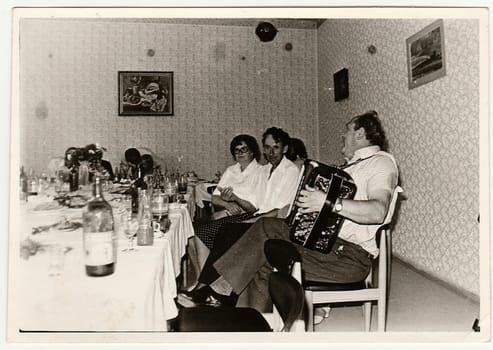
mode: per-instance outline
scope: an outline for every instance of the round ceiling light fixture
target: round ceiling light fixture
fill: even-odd
[[[262,42],[268,42],[272,41],[275,37],[278,31],[277,30],[271,23],[267,22],[260,22],[257,26],[255,32],[256,34]]]

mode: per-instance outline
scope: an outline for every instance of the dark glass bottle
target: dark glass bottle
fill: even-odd
[[[20,170],[20,182],[19,186],[20,194],[20,200],[24,202],[26,202],[28,199],[28,180],[27,176],[24,171],[24,167],[22,166]]]
[[[83,245],[86,273],[90,276],[104,276],[112,274],[115,270],[116,258],[116,254],[113,213],[110,205],[103,197],[100,177],[96,177],[93,189],[93,197],[87,204],[83,213]]]
[[[70,191],[71,192],[77,191],[79,188],[79,167],[73,166],[70,171],[69,175]]]

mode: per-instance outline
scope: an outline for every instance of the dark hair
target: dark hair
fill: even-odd
[[[152,172],[152,171],[154,167],[154,162],[152,156],[149,154],[145,154],[141,156],[141,160],[140,165],[143,171],[147,173],[148,172]]]
[[[145,154],[141,156],[141,162],[148,162],[153,165],[154,164],[152,156],[149,154]]]
[[[245,134],[242,134],[235,136],[232,140],[230,144],[230,151],[233,157],[234,160],[235,158],[235,148],[240,145],[241,145],[242,142],[246,142],[245,143],[249,149],[253,154],[255,159],[258,160],[260,159],[260,151],[259,146],[255,138],[252,136]]]
[[[365,131],[366,138],[370,143],[371,145],[375,145],[379,146],[384,151],[387,147],[387,142],[385,134],[380,120],[377,112],[373,111],[369,111],[361,115],[355,117],[349,122],[354,124],[354,130],[357,130],[362,127]]]
[[[290,146],[289,147],[286,156],[289,160],[294,161],[298,158],[302,158],[304,159],[308,158],[306,148],[302,140],[297,138],[291,138]]]
[[[264,133],[262,137],[262,142],[264,145],[265,141],[265,140],[268,135],[271,135],[272,137],[275,141],[277,143],[281,142],[283,146],[289,146],[290,144],[290,138],[289,134],[280,128],[274,127],[269,127]]]
[[[126,161],[135,165],[139,164],[141,160],[141,156],[139,151],[135,148],[130,148],[125,151],[125,159]]]
[[[98,148],[96,144],[90,144],[85,146],[82,150],[82,156],[84,160],[92,161],[97,160],[101,160],[103,156],[103,150],[99,148]]]
[[[79,166],[81,158],[82,158],[82,152],[80,148],[74,147],[69,147],[65,152],[64,159],[64,163],[65,167],[70,168],[74,166]]]

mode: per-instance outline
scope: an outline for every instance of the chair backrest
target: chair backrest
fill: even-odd
[[[293,325],[294,322],[301,317],[304,305],[304,290],[297,280],[287,273],[276,271],[271,273],[269,280],[269,292],[272,300],[283,321],[284,325],[281,331],[289,331]]]
[[[397,201],[399,194],[403,192],[403,189],[399,186],[397,186],[394,190],[389,206],[386,217],[382,225],[382,226],[391,224],[392,219],[394,213]]]
[[[379,246],[380,253],[379,260],[379,264],[378,285],[381,286],[387,278],[387,274],[390,271],[383,270],[388,268],[387,259],[390,259],[391,253],[387,250],[391,248],[389,244],[387,235],[391,235],[390,234],[389,226],[392,220],[394,213],[399,193],[403,193],[403,189],[398,185],[394,190],[391,199],[387,212],[386,216],[384,220],[377,233],[377,243]],[[371,282],[373,279],[373,271],[371,270],[365,281],[366,285],[368,286],[372,284]]]
[[[296,248],[292,243],[285,240],[277,239],[270,239],[265,242],[264,247],[264,252],[267,260],[272,267],[279,271],[289,274],[291,273],[291,270],[294,263],[302,260],[300,254]]]

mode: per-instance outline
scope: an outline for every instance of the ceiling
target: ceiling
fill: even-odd
[[[71,18],[70,20],[94,21],[103,22],[127,22],[150,23],[170,24],[215,25],[240,26],[246,26],[255,27],[260,22],[270,22],[277,28],[308,29],[317,29],[326,19],[308,18],[283,18],[279,19],[255,18]]]

